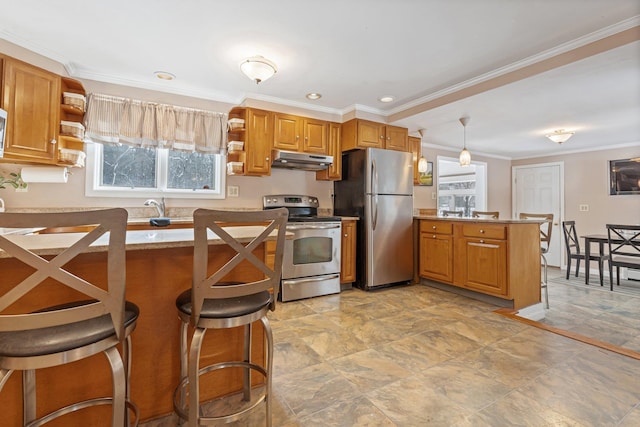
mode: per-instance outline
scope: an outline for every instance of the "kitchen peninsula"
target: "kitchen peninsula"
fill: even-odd
[[[541,298],[540,241],[539,221],[526,220],[505,220],[466,218],[456,219],[432,216],[417,216],[417,237],[419,252],[418,273],[421,278],[428,279],[430,284],[437,287],[477,298],[486,299],[493,303],[517,310],[540,303]]]
[[[132,399],[139,408],[141,420],[171,413],[173,392],[179,381],[180,364],[179,357],[179,322],[174,299],[191,285],[193,262],[193,229],[178,229],[127,231],[126,277],[127,281],[126,298],[139,306],[140,312],[136,330],[132,333],[132,350],[133,356],[131,382]],[[101,354],[67,365],[38,371],[38,410],[45,411],[59,407],[82,396],[110,395],[111,381],[106,360]],[[242,349],[242,328],[208,331],[203,352],[205,361],[229,360],[235,349]],[[52,234],[11,236],[11,240],[18,241],[43,256],[56,255],[85,233],[54,233]],[[80,255],[66,266],[75,274],[95,283],[103,283],[101,266],[106,264],[105,247],[100,245],[105,241],[99,239],[87,252]],[[16,371],[8,381],[0,395],[3,426],[20,426],[22,421],[20,373]],[[235,392],[241,388],[241,376],[239,370],[223,370],[217,378],[215,385],[202,390],[202,394],[206,399]],[[52,426],[67,425],[102,425],[98,418],[109,418],[109,407],[100,407],[95,411],[81,411],[60,419],[64,424],[52,422]],[[23,265],[0,250],[0,270],[4,277],[24,277],[29,273]],[[212,235],[210,256],[212,264],[219,268],[234,253],[217,236]],[[249,241],[262,231],[264,227],[226,227],[228,233],[242,241]],[[253,334],[253,358],[264,358],[261,328]],[[245,267],[226,280],[240,280],[261,277],[252,267]],[[52,285],[48,299],[55,305],[57,288]],[[256,251],[256,256],[265,260],[265,248],[261,245]],[[90,378],[90,381],[78,381],[77,378]],[[216,342],[225,342],[224,346],[215,346]],[[255,327],[262,328],[259,321]]]

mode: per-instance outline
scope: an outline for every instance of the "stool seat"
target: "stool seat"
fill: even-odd
[[[229,298],[213,299],[205,299],[202,306],[200,317],[214,319],[238,317],[254,313],[264,309],[268,309],[272,301],[272,296],[267,290],[259,293]],[[192,315],[192,290],[188,289],[179,295],[176,301],[176,306],[180,312],[188,316]]]
[[[68,324],[29,330],[0,332],[0,359],[7,357],[29,357],[55,354],[77,349],[112,337],[117,341],[113,323],[109,315],[105,314],[99,317],[81,321],[72,322]],[[133,303],[127,301],[125,307],[125,328],[132,326],[136,321],[139,315],[139,308]],[[82,305],[81,303],[56,305],[38,312],[62,309]]]

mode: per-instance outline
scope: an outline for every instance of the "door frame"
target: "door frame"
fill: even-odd
[[[526,169],[544,167],[559,166],[559,184],[558,193],[559,201],[558,230],[558,235],[559,243],[558,247],[559,251],[560,269],[566,269],[565,248],[562,226],[564,219],[565,208],[564,183],[564,161],[559,161],[557,162],[533,163],[516,166],[512,166],[512,216],[515,216],[516,210],[517,194],[516,171],[520,169]]]

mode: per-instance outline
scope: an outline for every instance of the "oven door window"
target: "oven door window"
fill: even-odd
[[[293,265],[322,263],[329,262],[332,260],[332,253],[333,243],[330,237],[315,236],[311,237],[307,237],[299,238],[293,241]]]

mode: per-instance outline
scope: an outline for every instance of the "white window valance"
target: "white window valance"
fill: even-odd
[[[227,114],[130,99],[100,94],[88,94],[87,109],[84,119],[85,135],[89,140],[100,143],[121,143],[136,146],[166,148],[183,151],[194,151],[204,153],[223,153],[226,147]]]

